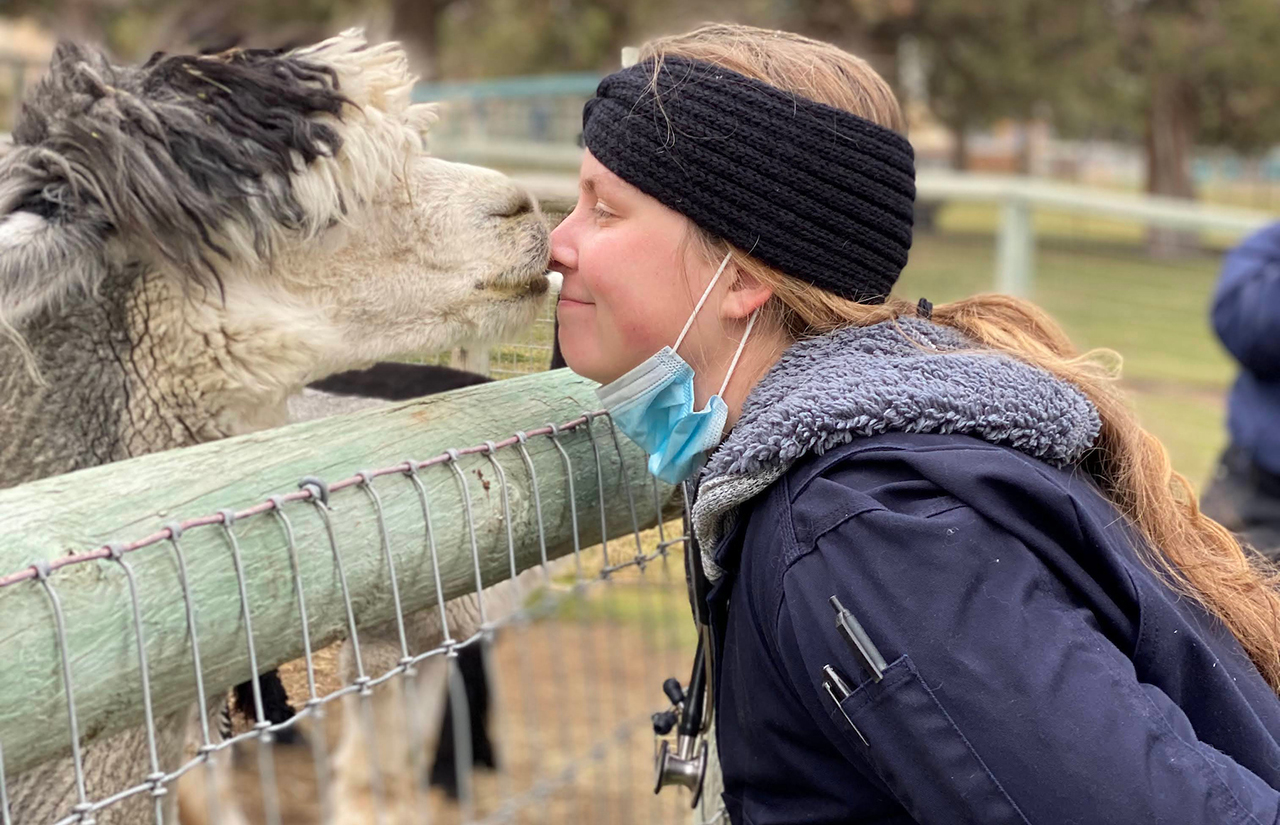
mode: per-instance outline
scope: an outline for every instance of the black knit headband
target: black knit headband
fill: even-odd
[[[864,302],[883,301],[905,265],[912,238],[915,179],[912,145],[901,135],[865,119],[708,63],[668,56],[658,74],[655,93],[653,61],[646,61],[605,77],[584,110],[584,143],[594,156],[615,174],[707,230],[785,273],[846,298]]]

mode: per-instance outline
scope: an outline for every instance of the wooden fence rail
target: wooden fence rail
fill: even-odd
[[[426,459],[553,423],[569,422],[598,407],[592,383],[561,370],[140,458],[0,490],[0,743],[9,775],[70,750],[67,704],[52,601],[39,580],[3,584],[38,560],[50,560],[156,534],[165,523],[263,504],[270,496],[295,492],[304,475],[334,482],[370,470]],[[530,434],[524,452],[536,473],[546,554],[554,558],[573,552],[575,515],[580,548],[600,543],[602,531],[616,537],[656,523],[656,499],[671,500],[671,488],[655,489],[640,452],[600,416],[558,435]],[[142,683],[127,579],[119,560],[103,559],[57,567],[47,579],[61,601],[81,738],[102,735],[143,722]],[[405,471],[375,476],[369,489],[357,482],[331,492],[330,517],[360,627],[394,620],[387,547],[406,613],[436,605],[436,588],[418,487]],[[498,469],[482,451],[418,470],[428,500],[443,589],[448,599],[475,590],[472,536],[458,478],[466,480],[481,576],[486,587],[510,576],[508,534]],[[181,536],[207,690],[221,690],[246,679],[250,671],[236,570],[225,525],[217,523],[187,528]],[[282,519],[267,506],[265,513],[237,518],[231,526],[239,546],[259,667],[264,670],[303,654],[297,592]],[[196,687],[176,555],[168,538],[123,555],[137,580],[153,701],[157,715],[194,701]],[[327,534],[315,502],[295,499],[282,505],[294,533],[313,648],[345,635],[345,603]],[[542,550],[531,477],[518,442],[493,454],[505,476],[514,560],[519,570],[539,564]],[[636,557],[636,541],[608,545],[612,563]],[[375,504],[384,514],[386,549]]]

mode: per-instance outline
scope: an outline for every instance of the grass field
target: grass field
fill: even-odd
[[[1221,260],[1219,252],[1176,261],[1155,261],[1132,239],[1118,238],[1106,228],[1081,224],[1074,230],[1040,235],[1036,249],[1033,299],[1051,313],[1081,348],[1105,347],[1116,350],[1123,360],[1122,381],[1144,423],[1168,447],[1175,466],[1198,486],[1206,482],[1224,442],[1224,394],[1234,374],[1233,364],[1214,336],[1208,321],[1209,304]],[[995,245],[991,233],[956,230],[957,222],[980,226],[974,207],[967,204],[939,217],[943,231],[918,236],[897,292],[911,301],[923,296],[938,304],[992,289]]]

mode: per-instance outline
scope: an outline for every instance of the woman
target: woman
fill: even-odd
[[[552,236],[554,263],[565,275],[558,311],[559,343],[570,368],[605,385],[600,395],[620,428],[651,453],[650,469],[667,480],[696,479],[693,519],[710,579],[718,740],[728,810],[734,822],[1073,822],[1276,822],[1280,797],[1280,602],[1273,578],[1252,565],[1228,532],[1198,513],[1193,494],[1154,438],[1140,429],[1103,368],[1079,356],[1047,316],[1023,301],[990,295],[934,308],[889,298],[910,246],[914,171],[900,111],[888,87],[865,63],[830,46],[784,33],[715,25],[646,45],[638,65],[605,78],[585,112],[580,201]]]

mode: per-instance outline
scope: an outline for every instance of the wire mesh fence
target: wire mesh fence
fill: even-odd
[[[687,792],[653,793],[651,712],[665,709],[660,684],[687,666],[693,643],[683,572],[684,524],[671,520],[670,490],[628,474],[622,442],[606,414],[591,415],[329,482],[306,477],[298,489],[238,510],[228,509],[167,524],[144,538],[36,563],[0,578],[0,617],[42,611],[55,643],[59,713],[43,720],[45,737],[71,756],[31,766],[0,732],[0,807],[5,825],[44,822],[294,823],[315,822],[692,822]],[[80,588],[93,579],[115,581],[129,625],[128,662],[114,663],[136,676],[136,691],[125,698],[142,725],[120,734],[104,735],[102,716],[88,712],[90,658],[76,629]],[[260,546],[269,532],[288,558],[274,573],[276,599],[286,603],[303,656],[279,667],[280,682],[297,713],[284,721],[267,721],[268,630],[254,627],[263,614]],[[210,628],[213,608],[197,571],[217,552],[234,570],[233,612],[237,620]],[[212,660],[229,640],[247,653],[248,703],[238,718],[226,706],[227,675]],[[372,621],[360,572],[371,564],[389,582],[392,621]],[[373,553],[343,545],[356,506],[372,512],[380,541]],[[165,668],[181,647],[192,705],[176,716],[162,694],[176,679]],[[154,577],[161,561],[173,567],[177,586],[157,608]],[[407,502],[416,503],[419,537],[412,548],[398,547]],[[556,513],[568,503],[568,553],[556,559]],[[323,604],[340,605],[341,637],[323,632]],[[434,607],[414,610],[404,593],[434,589]],[[449,599],[461,577],[476,594]],[[461,520],[460,534],[442,529],[445,519]],[[486,542],[507,560],[495,569]],[[430,782],[441,771],[450,777],[441,789]],[[479,673],[466,671],[467,658],[480,664]],[[25,697],[4,694],[11,707]]]
[[[534,323],[525,337],[509,342],[505,342],[489,350],[489,374],[495,378],[505,378],[547,370],[551,363],[555,329],[555,304],[553,299]]]

